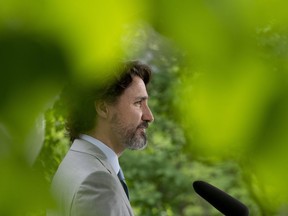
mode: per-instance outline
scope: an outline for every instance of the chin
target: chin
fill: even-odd
[[[142,140],[135,143],[130,146],[129,145],[129,149],[134,150],[142,150],[146,148],[147,146],[146,138]]]
[[[134,136],[130,138],[128,142],[126,142],[126,144],[127,148],[133,150],[141,150],[146,148],[147,144],[147,140],[146,133],[142,131],[140,132],[142,133],[138,133],[134,134]]]

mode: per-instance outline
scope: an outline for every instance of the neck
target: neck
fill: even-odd
[[[123,152],[124,152],[125,148],[121,147],[123,146],[114,141],[113,143],[113,139],[110,138],[109,134],[105,133],[105,131],[100,129],[93,129],[93,130],[86,132],[86,134],[100,141],[104,144],[108,146],[110,148],[117,154],[118,158],[120,157]]]

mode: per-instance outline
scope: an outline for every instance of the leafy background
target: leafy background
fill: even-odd
[[[249,207],[252,215],[288,215],[287,162],[288,121],[287,48],[287,31],[288,17],[285,9],[287,4],[284,0],[268,1],[221,0],[169,1],[108,1],[104,2],[88,0],[70,1],[2,0],[0,4],[0,159],[0,215],[44,215],[46,207],[53,204],[49,191],[49,184],[56,169],[69,147],[63,124],[64,120],[57,104],[57,95],[66,81],[71,80],[87,83],[101,80],[108,66],[121,59],[140,59],[153,67],[153,82],[149,85],[150,105],[156,118],[149,130],[149,147],[143,151],[125,152],[120,159],[131,193],[131,202],[137,215],[220,215],[192,191],[192,181],[201,179],[217,186],[239,199]]]

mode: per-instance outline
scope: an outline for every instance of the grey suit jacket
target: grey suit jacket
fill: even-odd
[[[47,215],[50,216],[54,215],[69,216],[133,216],[133,212],[124,190],[114,170],[108,162],[106,157],[101,150],[94,145],[84,140],[77,139],[73,143],[69,151],[61,163],[53,179],[51,188],[53,195],[57,201],[57,209],[48,211]]]

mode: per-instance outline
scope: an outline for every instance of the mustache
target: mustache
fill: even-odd
[[[144,128],[144,129],[148,128],[149,125],[147,121],[145,121],[141,123],[137,128]]]

